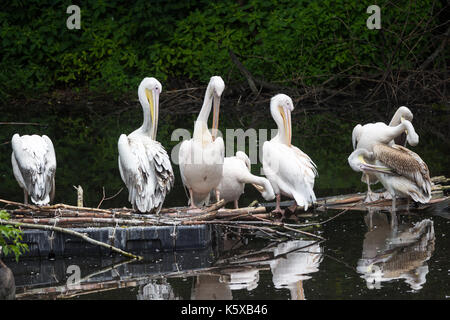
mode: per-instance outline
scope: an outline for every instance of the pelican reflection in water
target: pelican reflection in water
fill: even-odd
[[[304,300],[305,297],[303,285],[303,281],[311,278],[311,274],[319,271],[319,266],[323,259],[322,249],[319,243],[315,241],[295,240],[282,243],[275,248],[274,252],[276,259],[271,262],[270,265],[273,277],[273,281],[275,288],[280,289],[284,288],[289,289],[292,300]]]
[[[412,290],[420,290],[426,282],[426,276],[429,270],[426,262],[429,260],[434,250],[435,235],[434,230],[433,221],[429,219],[425,219],[416,223],[402,223],[398,224],[396,214],[391,212],[391,221],[389,222],[386,215],[381,212],[376,212],[370,211],[365,218],[368,229],[364,239],[362,257],[358,262],[357,271],[362,274],[362,278],[365,278],[368,289],[380,288],[382,282],[388,282],[397,279],[403,279],[409,285]]]
[[[191,295],[191,299],[212,300],[226,300],[233,299],[232,291],[241,290],[245,290],[250,292],[257,288],[260,280],[260,270],[266,270],[270,268],[272,275],[273,286],[277,289],[288,289],[290,293],[290,298],[294,300],[305,299],[305,295],[303,285],[303,281],[311,278],[311,274],[319,271],[319,266],[323,258],[323,251],[319,243],[314,241],[295,240],[281,243],[271,248],[264,252],[247,253],[242,256],[242,261],[247,261],[239,266],[236,260],[236,267],[230,267],[228,263],[217,275],[205,274],[197,276]]]

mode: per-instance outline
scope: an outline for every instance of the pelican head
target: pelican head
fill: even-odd
[[[400,119],[400,121],[406,120],[411,121],[413,120],[413,115],[409,108],[405,106],[402,106],[398,108],[394,117],[395,118],[396,114]],[[398,122],[397,124],[399,124]]]
[[[359,148],[352,152],[348,158],[348,162],[350,166],[354,171],[359,172],[363,172],[363,168],[365,163],[367,163],[365,159],[369,159],[372,160],[373,158],[373,152],[370,152],[365,149]]]
[[[280,129],[284,129],[285,142],[289,146],[291,146],[292,131],[291,130],[291,113],[294,108],[293,102],[291,98],[284,94],[279,94],[271,98],[270,108],[272,116],[275,121]]]
[[[138,94],[140,102],[144,110],[144,125],[148,119],[148,111],[150,111],[150,119],[151,123],[150,136],[154,140],[156,137],[158,120],[159,110],[159,96],[162,91],[162,86],[160,82],[156,79],[152,77],[145,77],[141,82],[138,89]]]
[[[213,102],[213,116],[212,133],[212,137],[213,141],[214,141],[217,135],[217,133],[219,121],[220,99],[225,87],[225,85],[223,79],[219,76],[214,76],[210,78],[210,82],[209,83],[208,88],[212,96]]]

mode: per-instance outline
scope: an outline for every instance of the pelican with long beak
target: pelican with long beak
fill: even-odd
[[[432,184],[428,168],[425,162],[414,152],[404,147],[395,144],[391,146],[383,144],[376,144],[371,153],[365,149],[357,149],[349,156],[348,160],[349,164],[354,171],[373,174],[383,185],[392,197],[392,207],[395,212],[395,205],[396,197],[403,197],[412,198],[415,202],[428,203],[431,198],[431,190]]]
[[[359,124],[354,127],[352,134],[352,142],[354,150],[361,148],[371,152],[373,151],[373,146],[377,144],[392,145],[398,143],[406,147],[406,142],[412,146],[416,146],[419,142],[419,137],[415,131],[411,122],[413,118],[412,112],[406,107],[402,106],[395,113],[389,125],[381,122],[367,124],[363,125]],[[375,175],[368,172],[362,174],[361,181],[367,184],[368,188],[366,202],[377,200],[380,196],[372,192],[370,185],[378,182]]]
[[[189,190],[190,208],[196,208],[208,201],[210,191],[216,188],[220,182],[222,178],[224,155],[224,142],[222,138],[218,136],[218,132],[220,101],[225,85],[221,77],[217,76],[212,76],[207,87],[202,107],[194,126],[193,138],[182,142],[179,151],[179,158],[180,174],[184,185]],[[208,127],[208,120],[211,110],[213,107],[213,114],[212,129],[210,133]]]
[[[119,155],[118,159],[119,169],[121,177],[128,189],[129,193],[129,199],[134,209],[144,213],[159,213],[166,196],[173,186],[174,182],[174,176],[169,156],[164,148],[156,139],[159,111],[159,96],[162,91],[162,84],[156,79],[147,77],[142,80],[138,89],[138,97],[143,109],[143,113],[144,117],[142,126],[137,129],[128,135],[122,134],[118,141],[118,147]]]
[[[276,136],[269,141],[266,141],[263,146],[263,167],[264,173],[270,182],[276,195],[276,209],[273,211],[283,213],[280,207],[280,197],[283,195],[295,199],[296,205],[303,207],[305,211],[317,200],[313,190],[315,177],[317,176],[316,166],[309,156],[296,147],[291,144],[292,135],[291,120],[291,112],[294,108],[292,100],[290,97],[284,94],[278,94],[271,99],[270,106],[271,114],[278,127],[278,132]]]

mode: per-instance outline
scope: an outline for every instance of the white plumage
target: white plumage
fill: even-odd
[[[254,185],[261,193],[265,200],[273,200],[275,197],[273,189],[269,181],[265,178],[253,175],[250,171],[251,165],[250,160],[244,152],[238,151],[235,157],[224,157],[223,174],[221,181],[216,189],[220,192],[221,198],[228,202],[235,201],[235,207],[238,208],[238,201],[240,197],[244,192],[245,184],[250,183]]]
[[[273,276],[272,280],[276,289],[281,289],[285,288],[290,290],[291,295],[291,299],[295,300],[300,299],[305,299],[303,288],[303,280],[307,280],[311,278],[311,274],[319,271],[319,267],[323,259],[323,250],[320,246],[320,244],[314,241],[296,240],[280,243],[274,250],[274,259],[270,261],[270,266]]]
[[[56,158],[54,148],[51,140],[45,135],[41,136],[35,135],[28,135],[20,136],[16,133],[11,140],[13,152],[11,156],[13,171],[15,177],[20,187],[23,188],[25,197],[24,202],[28,203],[28,194],[31,198],[32,202],[38,205],[46,205],[53,199],[55,191],[55,182]]]
[[[313,190],[315,178],[317,174],[316,166],[309,156],[296,147],[291,144],[291,112],[294,108],[291,98],[283,94],[279,94],[272,98],[270,106],[271,114],[278,126],[278,133],[272,140],[264,142],[263,149],[263,167],[264,173],[270,182],[277,197],[277,206],[276,211],[281,210],[279,206],[280,199],[279,196],[282,195],[295,199],[297,205],[303,207],[306,212],[309,206],[317,200]]]
[[[142,126],[127,136],[123,134],[119,137],[118,146],[119,156],[118,161],[120,174],[122,179],[127,187],[129,192],[129,200],[134,208],[141,212],[159,212],[166,196],[173,186],[174,182],[174,175],[169,157],[165,149],[159,142],[155,140],[157,128],[159,105],[159,94],[162,89],[161,84],[154,78],[145,78],[141,83],[138,90],[139,99],[143,108],[144,117],[144,121]]]
[[[225,148],[223,139],[217,136],[219,118],[220,98],[225,86],[221,77],[217,76],[212,76],[206,90],[204,101],[200,112],[194,126],[193,139],[183,141],[179,150],[179,158],[180,174],[184,185],[188,188],[190,195],[190,204],[191,208],[195,208],[200,205],[202,205],[209,200],[209,193],[220,183],[222,176],[224,153]],[[213,114],[212,133],[208,129],[207,122],[212,107],[214,108]]]

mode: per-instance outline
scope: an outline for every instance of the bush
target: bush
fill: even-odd
[[[12,252],[15,256],[16,261],[18,261],[21,254],[27,250],[28,250],[28,246],[25,244],[23,244],[19,241],[22,241],[22,231],[16,228],[11,225],[4,224],[0,224],[0,246],[5,255],[7,255]],[[9,220],[9,215],[6,211],[2,210],[0,212],[0,220]]]
[[[116,93],[134,91],[143,76],[154,76],[163,81],[172,78],[189,78],[204,82],[213,74],[229,75],[239,79],[240,75],[230,60],[227,50],[232,50],[241,56],[241,60],[253,74],[271,81],[287,82],[291,85],[316,85],[323,82],[323,78],[349,69],[351,74],[376,73],[389,67],[406,70],[419,65],[439,43],[435,38],[439,21],[434,15],[443,7],[441,2],[424,0],[392,2],[376,1],[382,11],[382,30],[368,30],[366,26],[368,4],[360,1],[308,0],[280,1],[273,0],[182,1],[168,0],[152,1],[140,0],[133,3],[125,1],[85,1],[81,3],[81,30],[66,29],[67,9],[72,1],[26,1],[9,0],[3,2],[0,18],[1,31],[0,94],[2,98],[46,92],[55,88],[87,87],[94,90]]]

